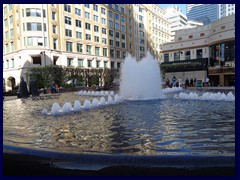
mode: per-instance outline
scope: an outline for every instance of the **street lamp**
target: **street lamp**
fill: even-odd
[[[43,55],[44,59],[45,67],[46,65],[46,60],[45,55],[45,51],[43,51],[39,54]]]
[[[179,53],[179,62],[180,60],[180,55],[184,53],[181,51],[177,52]]]

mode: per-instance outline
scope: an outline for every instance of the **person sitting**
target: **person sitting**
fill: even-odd
[[[56,91],[56,89],[53,84],[50,85],[51,93],[55,93]]]

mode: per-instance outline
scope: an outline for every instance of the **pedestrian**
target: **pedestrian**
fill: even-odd
[[[185,90],[188,86],[189,88],[189,79],[187,78],[185,82]]]
[[[168,78],[167,77],[166,83],[166,87],[169,87],[170,86],[170,82]]]
[[[57,92],[56,91],[56,90],[53,83],[50,85],[51,93]]]
[[[196,82],[197,80],[198,79],[194,78],[194,84],[192,85],[196,86]]]
[[[205,84],[207,86],[209,86],[209,79],[210,78],[206,77]]]
[[[193,79],[191,77],[190,82],[190,87],[193,87]]]
[[[176,87],[176,78],[177,77],[173,76],[172,81],[173,87]]]

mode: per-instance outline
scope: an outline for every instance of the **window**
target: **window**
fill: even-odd
[[[110,49],[110,57],[114,57],[114,50],[112,49]]]
[[[101,13],[105,15],[106,13],[106,12],[105,8],[101,8]]]
[[[86,40],[91,40],[91,35],[90,34],[86,34]]]
[[[125,19],[122,15],[121,18],[121,22],[125,22]]]
[[[55,25],[52,26],[53,33],[57,34],[55,33],[57,33],[57,29]]]
[[[92,60],[88,60],[88,67],[92,67]]]
[[[125,48],[126,47],[124,42],[123,44],[122,42],[122,48]]]
[[[67,66],[73,66],[73,58],[67,58],[67,64],[68,62]]]
[[[96,63],[96,67],[99,68],[100,66],[100,61],[97,60]]]
[[[85,23],[85,29],[90,30],[91,30],[91,24],[89,23]]]
[[[7,12],[7,6],[5,6],[4,9],[4,14],[8,13]]]
[[[30,9],[31,8],[26,8],[26,17],[41,17],[41,9],[32,8]]]
[[[174,61],[180,61],[180,52],[174,52]]]
[[[14,43],[12,42],[10,43],[11,47],[11,50],[13,53],[14,49]]]
[[[139,28],[144,28],[144,24],[140,23],[139,24]]]
[[[82,54],[83,50],[83,45],[79,43],[77,43],[77,52],[81,52]]]
[[[123,13],[124,15],[125,12],[123,7],[121,7],[121,13]]]
[[[140,47],[140,51],[145,51],[145,47],[141,46]]]
[[[116,63],[112,62],[111,63],[111,68],[114,68],[114,64]]]
[[[178,41],[181,41],[182,39],[182,37],[178,37]]]
[[[186,51],[185,55],[185,59],[188,60],[190,60],[190,55],[191,57],[190,52],[191,51]]]
[[[204,37],[205,34],[204,33],[200,33],[200,37]]]
[[[197,59],[201,59],[202,57],[202,49],[198,49],[197,52]]]
[[[13,37],[14,36],[13,31],[13,29],[10,29],[10,37]]]
[[[108,66],[108,62],[106,61],[104,61],[104,68],[107,68]]]
[[[78,65],[79,67],[83,67],[83,59],[78,59]]]
[[[84,5],[86,8],[90,8],[90,4],[86,4]]]
[[[93,10],[96,11],[98,11],[98,5],[94,4],[93,6]]]
[[[86,19],[90,19],[90,13],[86,12],[85,13],[85,17]]]
[[[109,36],[113,36],[113,30],[109,30]]]
[[[189,35],[189,39],[192,39],[193,37],[193,35]]]
[[[71,13],[71,6],[67,4],[64,4],[64,11]]]
[[[125,31],[125,26],[123,25],[121,25],[121,30],[124,31]]]
[[[101,18],[101,22],[102,24],[106,24],[106,19],[105,18]]]
[[[119,15],[117,14],[115,14],[115,19],[118,20],[119,20]]]
[[[221,26],[221,30],[224,30],[225,28],[225,26]]]
[[[106,38],[102,38],[102,42],[103,44],[107,44],[107,39]]]
[[[113,27],[113,21],[109,20],[109,26],[112,27]]]
[[[4,21],[4,25],[5,27],[8,26],[8,19],[5,19]]]
[[[81,39],[82,39],[82,32],[80,32],[76,31],[76,38]]]
[[[96,15],[94,15],[94,21],[97,22],[98,22],[98,16]]]
[[[52,20],[56,20],[56,13],[54,12],[52,12]]]
[[[99,26],[94,25],[94,32],[99,32]]]
[[[116,46],[119,47],[119,41],[116,41]]]
[[[11,16],[9,16],[9,18],[10,26],[13,22],[13,17]]]
[[[27,23],[27,31],[42,31],[42,23]],[[46,25],[44,22],[44,31],[46,31]]]
[[[100,48],[99,47],[95,47],[95,55],[98,56],[100,55]]]
[[[110,38],[109,43],[112,47],[114,45],[114,41],[111,39]]]
[[[125,58],[126,56],[126,52],[124,50],[122,53],[122,57]]]
[[[7,30],[5,33],[5,38],[8,39],[8,34],[9,34]]]
[[[113,16],[112,11],[108,11],[108,15],[111,19]]]
[[[108,7],[111,8],[112,8],[112,4],[108,4]]]
[[[122,39],[125,40],[125,34],[122,34]]]
[[[11,59],[11,67],[14,68],[14,59]]]
[[[118,29],[119,29],[119,23],[115,23],[115,28]]]
[[[81,25],[81,21],[80,20],[76,20],[75,22],[76,26],[77,27],[81,28],[82,26]]]
[[[103,48],[103,56],[107,57],[107,48]]]
[[[71,18],[66,16],[65,17],[65,24],[71,25]]]
[[[164,62],[169,62],[169,53],[165,53],[164,56]]]
[[[121,63],[119,62],[117,62],[117,68],[120,68],[121,67]]]
[[[144,44],[144,42],[145,44],[144,39],[140,39],[140,44]]]
[[[142,21],[143,21],[143,16],[139,15],[139,20]]]
[[[75,14],[79,16],[81,16],[81,10],[77,8],[75,8]]]
[[[99,42],[99,37],[98,36],[94,36],[94,40],[95,42]]]
[[[119,38],[119,32],[116,32],[116,38]]]
[[[102,28],[102,34],[106,34],[106,28]]]
[[[56,51],[57,47],[57,39],[53,39],[53,47]]]
[[[72,30],[66,29],[65,30],[65,36],[72,37]]]
[[[71,52],[73,51],[72,46],[73,43],[71,42],[66,41],[66,51]]]
[[[115,10],[118,11],[119,6],[116,4],[115,5]]]
[[[118,49],[116,52],[116,57],[119,58],[120,58],[120,51]]]

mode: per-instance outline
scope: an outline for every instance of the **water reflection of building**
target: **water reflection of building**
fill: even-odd
[[[231,15],[209,24],[204,26],[190,29],[186,29],[177,31],[174,42],[163,44],[162,49],[161,68],[163,69],[165,78],[171,79],[174,74],[177,78],[185,81],[186,78],[198,78],[204,82],[207,75],[208,76],[212,85],[217,86],[235,86],[235,15]]]

